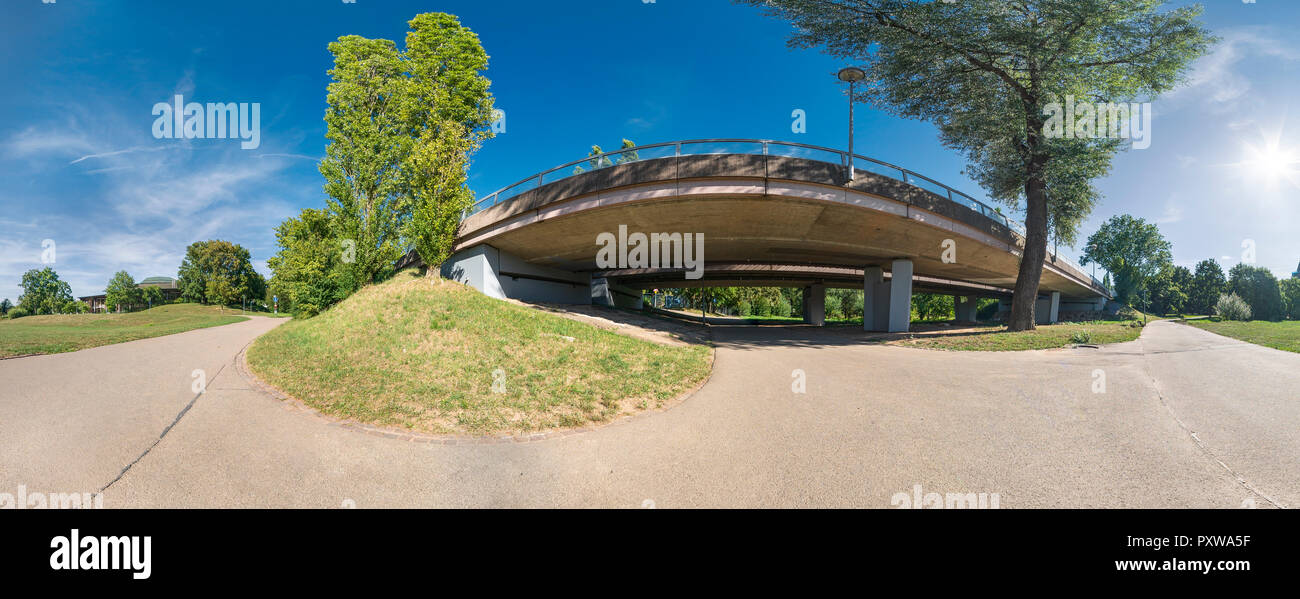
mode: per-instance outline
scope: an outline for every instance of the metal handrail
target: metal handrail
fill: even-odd
[[[793,147],[839,155],[841,167],[848,167],[850,160],[862,160],[889,169],[898,171],[902,176],[894,179],[927,191],[935,192],[916,184],[912,179],[925,181],[946,191],[948,201],[955,202],[954,197],[960,197],[973,203],[981,215],[1024,236],[1026,231],[1022,223],[1012,220],[996,209],[975,198],[928,177],[896,165],[865,156],[854,154],[850,157],[848,153],[837,149],[803,143],[761,139],[729,138],[709,138],[655,143],[613,150],[571,161],[535,174],[495,191],[467,208],[462,216],[462,220],[481,210],[512,198],[518,194],[512,194],[503,198],[502,194],[522,185],[533,183],[535,187],[565,179],[577,173],[571,173],[548,181],[546,176],[568,169],[586,164],[593,164],[595,170],[621,164],[614,161],[616,156],[662,148],[673,147],[673,157],[715,154],[719,152],[696,154],[682,151],[683,146],[710,144],[755,144],[761,147],[762,155],[769,155],[769,146]],[[1082,272],[1082,268],[1063,257],[1056,257]],[[1096,286],[1102,287],[1101,282],[1090,276]]]

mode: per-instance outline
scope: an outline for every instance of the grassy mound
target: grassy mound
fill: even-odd
[[[369,287],[315,318],[288,322],[258,339],[248,352],[249,367],[267,382],[324,413],[370,423],[432,433],[502,434],[577,426],[605,421],[624,413],[658,407],[699,383],[709,372],[711,351],[703,346],[670,347],[624,336],[582,323],[487,297],[463,285],[446,281],[437,284],[406,270],[387,282]]]
[[[247,320],[236,310],[193,304],[172,304],[132,313],[29,316],[14,320],[0,320],[0,357],[68,352],[99,346],[178,333],[194,329],[222,325]]]

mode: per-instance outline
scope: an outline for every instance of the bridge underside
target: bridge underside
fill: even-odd
[[[775,286],[804,288],[814,323],[827,287],[864,289],[868,311],[865,327],[904,331],[913,291],[950,294],[959,297],[958,319],[974,320],[974,297],[1008,299],[1017,276],[1023,238],[966,206],[886,177],[863,172],[854,182],[815,180],[821,163],[763,156],[717,156],[651,160],[578,175],[535,189],[469,216],[462,224],[455,255],[444,267],[444,275],[468,282],[491,295],[536,301],[602,303],[639,307],[643,289],[706,286]],[[686,263],[619,261],[598,261],[601,236],[616,236],[621,255],[637,244],[635,233],[703,236],[702,255],[688,255]],[[1089,306],[1105,299],[1088,276],[1065,263],[1045,262],[1040,287],[1039,322],[1054,321],[1062,300]],[[791,172],[815,181],[773,178]],[[702,261],[691,278],[691,257]]]

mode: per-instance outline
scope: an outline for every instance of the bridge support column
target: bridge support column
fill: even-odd
[[[591,304],[602,305],[609,307],[618,307],[635,309],[639,310],[644,308],[643,295],[639,290],[635,290],[612,283],[608,278],[592,278],[590,286],[591,294]]]
[[[960,322],[969,322],[973,323],[977,321],[977,312],[978,298],[971,296],[954,296],[955,312],[955,319]]]
[[[804,322],[816,326],[824,326],[825,322],[825,286],[822,284],[814,284],[804,288],[804,295],[803,302],[805,307],[804,312]]]
[[[1035,320],[1036,324],[1053,324],[1058,322],[1060,301],[1060,292],[1050,292],[1049,297],[1037,299],[1035,306]]]
[[[878,266],[869,266],[864,269],[864,280],[863,327],[865,331],[888,331],[889,315],[889,283],[884,282],[883,269]]]
[[[913,265],[911,260],[900,259],[893,261],[891,271],[891,280],[889,292],[889,301],[888,332],[905,332],[909,330],[910,326]]]
[[[486,244],[482,244],[455,253],[444,262],[441,269],[443,277],[471,286],[487,296],[499,299],[510,298],[533,302],[544,302],[574,304],[589,304],[591,300],[589,289],[591,278],[588,273],[578,273],[532,265],[508,253]]]
[[[442,276],[471,286],[487,296],[504,300],[507,296],[504,290],[499,276],[500,268],[500,253],[496,248],[486,245],[478,245],[450,256],[442,265]]]

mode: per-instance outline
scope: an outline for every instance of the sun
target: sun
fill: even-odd
[[[1245,159],[1243,163],[1252,178],[1271,184],[1277,184],[1284,180],[1288,181],[1293,185],[1300,186],[1300,158],[1294,150],[1282,148],[1278,143],[1274,142],[1260,147],[1247,145]]]

